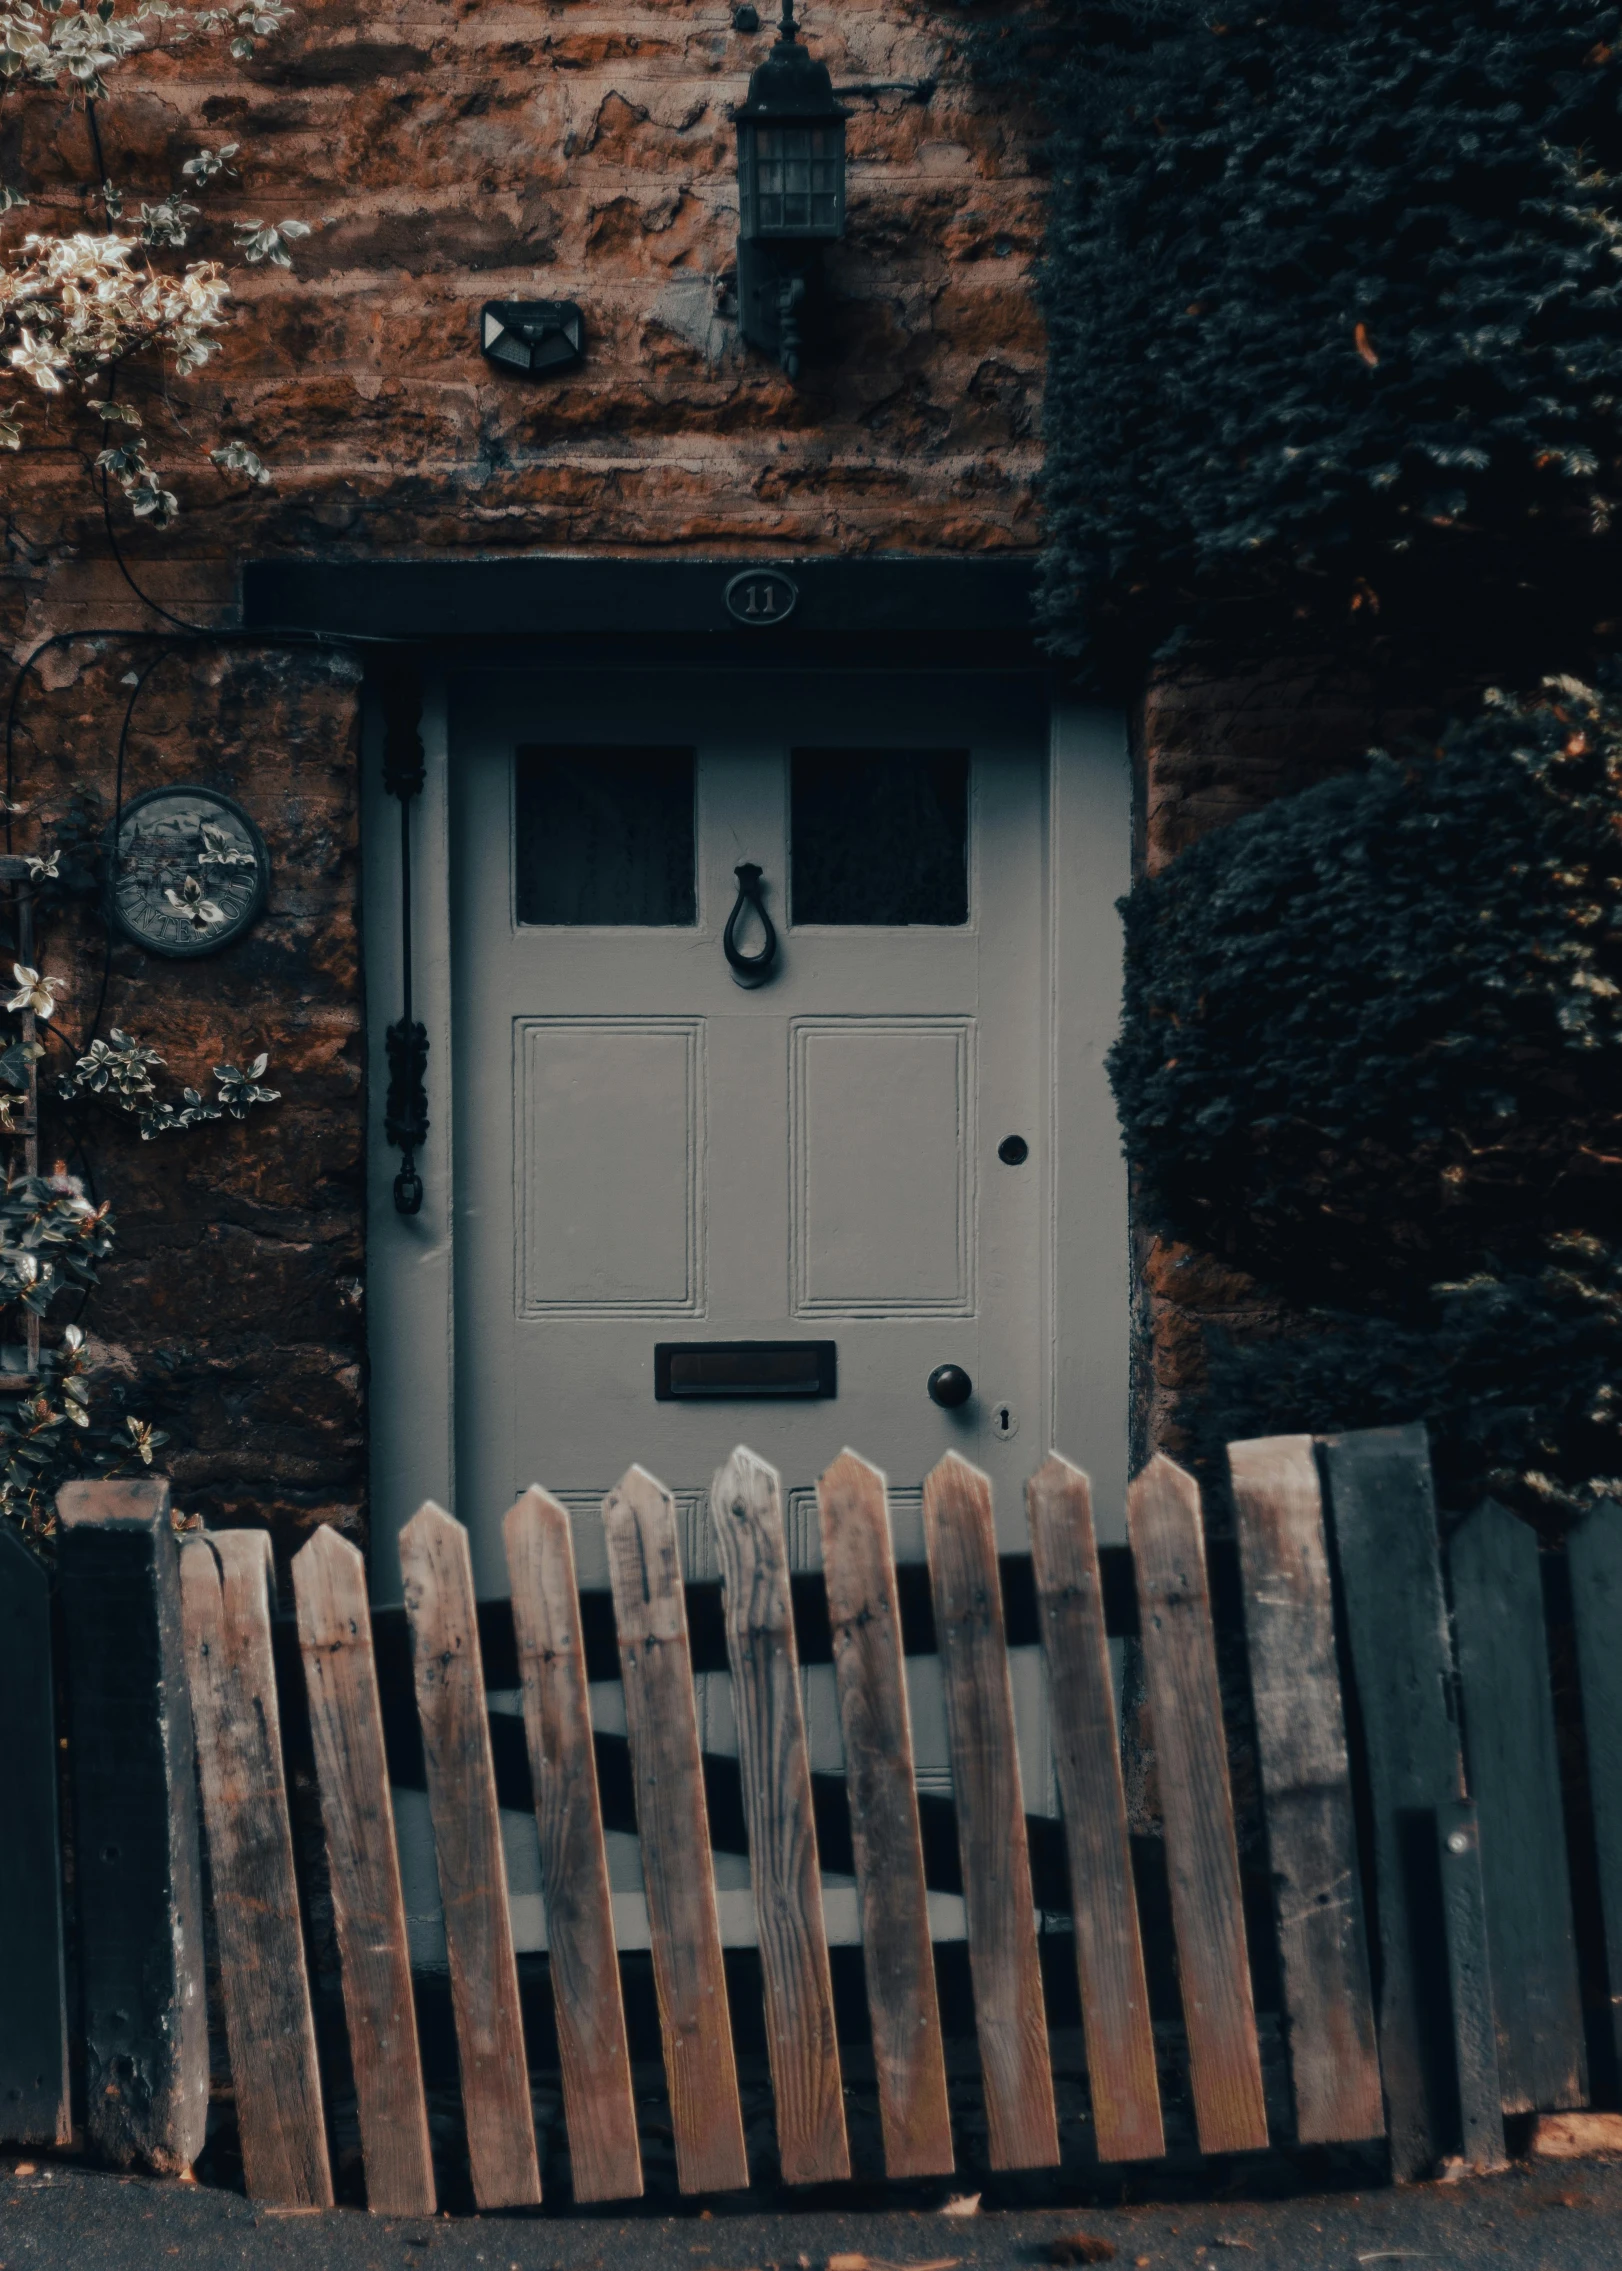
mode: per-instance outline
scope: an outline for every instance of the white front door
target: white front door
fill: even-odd
[[[380,720],[368,727],[365,912],[371,1083],[368,1263],[373,1588],[380,1602],[400,1598],[394,1534],[427,1497],[468,1523],[481,1593],[507,1593],[500,1520],[518,1489],[539,1479],[574,1510],[581,1582],[605,1583],[597,1500],[633,1459],[657,1472],[682,1499],[690,1573],[713,1575],[705,1497],[712,1469],[742,1439],[781,1468],[796,1561],[815,1564],[814,1477],[846,1443],[889,1471],[898,1554],[921,1559],[920,1482],[944,1448],[958,1446],[992,1473],[1005,1549],[1024,1548],[1021,1482],[1053,1445],[1092,1471],[1100,1536],[1123,1538],[1130,1329],[1125,1174],[1104,1064],[1121,994],[1118,898],[1129,880],[1130,786],[1122,719],[1050,694],[1035,675],[778,671],[479,669],[427,686],[424,790],[411,811],[414,1008],[429,1032],[425,1202],[413,1216],[394,1209],[384,1036],[403,999],[400,806],[384,792]],[[756,864],[781,951],[766,984],[737,985],[722,944],[743,863]],[[736,1368],[787,1368],[778,1389],[825,1386],[831,1342],[836,1393],[660,1395],[659,1349],[676,1351],[675,1386],[741,1387]],[[931,1401],[926,1383],[942,1364],[968,1375],[973,1397],[955,1410]]]
[[[815,1562],[814,1477],[848,1443],[889,1473],[900,1550],[917,1547],[921,1478],[948,1447],[991,1468],[1011,1543],[1020,1535],[1019,1482],[1049,1442],[1050,1059],[1046,951],[1047,707],[1031,680],[650,673],[496,677],[466,691],[451,716],[457,1508],[473,1529],[482,1591],[503,1591],[498,1518],[522,1486],[540,1480],[575,1510],[583,1582],[602,1580],[592,1521],[597,1500],[633,1460],[656,1472],[682,1504],[690,1575],[708,1571],[708,1477],[741,1439],[781,1469],[795,1560]],[[723,941],[749,865],[779,942],[768,972],[734,972]],[[748,959],[765,941],[758,912],[745,899],[733,944]],[[943,1366],[973,1385],[957,1406],[929,1393]]]

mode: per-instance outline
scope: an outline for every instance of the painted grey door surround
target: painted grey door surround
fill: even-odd
[[[1119,1534],[1126,1457],[1129,1306],[1125,1182],[1102,1059],[1112,1033],[1119,991],[1119,924],[1113,907],[1130,873],[1130,794],[1123,725],[1118,715],[1055,694],[1049,674],[1027,667],[1018,686],[1003,684],[1001,710],[1023,709],[1026,758],[985,759],[977,773],[976,827],[983,831],[998,794],[1023,771],[1024,811],[999,853],[1025,911],[999,924],[1012,1023],[1027,1025],[1026,1058],[1008,1077],[1023,1085],[1042,1122],[1019,1130],[1031,1138],[1032,1163],[1003,1182],[1041,1191],[1040,1205],[1007,1256],[1025,1316],[990,1362],[1014,1366],[1019,1392],[986,1375],[977,1340],[978,1434],[985,1434],[985,1397],[1013,1403],[1022,1424],[1017,1442],[977,1439],[963,1446],[993,1469],[1012,1545],[1020,1531],[1019,1484],[1051,1440],[1095,1474],[1102,1530]],[[430,653],[424,733],[429,778],[418,810],[415,870],[419,1011],[429,1026],[432,1131],[421,1161],[428,1192],[421,1216],[402,1219],[388,1202],[393,1162],[381,1136],[381,1039],[395,991],[398,874],[390,871],[398,819],[379,793],[375,721],[366,748],[366,930],[374,1118],[368,1285],[372,1365],[374,1591],[381,1600],[399,1595],[392,1536],[424,1497],[436,1497],[470,1522],[482,1591],[505,1590],[494,1538],[504,1505],[466,1505],[457,1472],[458,1268],[466,1287],[468,1210],[480,1206],[456,1142],[468,1143],[467,1055],[453,1030],[451,805],[459,792],[450,719],[505,701],[533,721],[573,678],[574,725],[594,705],[596,739],[645,737],[646,718],[614,720],[616,689],[633,712],[634,644],[627,641],[621,669],[596,673],[596,685],[558,669],[576,637],[514,649],[466,640]],[[813,1088],[800,1064],[800,1098],[794,1088],[796,1057],[812,1060],[819,1043],[845,1078],[886,1019],[916,1053],[923,1088],[948,1069],[966,1097],[989,1005],[976,980],[973,1000],[947,1001],[953,980],[937,971],[942,1000],[919,1012],[887,998],[881,982],[815,999],[807,945],[786,926],[787,968],[798,958],[805,997],[771,1012],[781,1029],[786,1113],[776,1141],[803,1139]],[[857,740],[950,740],[950,723],[998,713],[998,688],[983,670],[942,674],[938,626],[918,624],[915,636],[935,648],[912,670],[819,672],[820,699],[880,723]],[[791,687],[790,656],[778,662],[723,635],[728,672],[685,673],[690,695],[716,719],[769,718]],[[873,1323],[830,1277],[819,1292],[810,1255],[793,1247],[794,1226],[785,1221],[786,1245],[777,1266],[793,1296],[752,1324],[776,1323],[786,1338],[859,1334]],[[885,1393],[906,1401],[904,1433],[920,1434],[912,1465],[924,1454],[922,1435],[944,1417],[924,1401],[916,1353],[896,1344],[896,1382],[880,1381],[857,1426],[846,1427],[838,1400],[821,1415],[833,1426],[828,1456],[846,1439],[879,1432]],[[932,1317],[909,1317],[904,1330],[928,1338],[933,1325],[976,1333],[960,1272],[984,1268],[972,1230],[966,1225],[949,1262],[913,1249],[922,1268],[960,1269],[959,1283],[924,1288]],[[769,1401],[750,1408],[725,1404],[723,1429],[774,1456],[773,1422],[787,1407]],[[681,1318],[633,1320],[643,1338],[680,1340],[710,1333],[703,1292],[688,1287]],[[622,1395],[625,1441],[604,1452],[609,1464],[660,1455],[630,1440],[638,1413],[655,1414],[650,1381]],[[1004,1128],[982,1111],[975,1119],[971,1168],[983,1183]],[[530,1054],[578,1009],[545,1004],[528,1018]],[[595,1003],[599,1023],[649,1021],[632,985],[624,1006]],[[733,767],[744,797],[773,794],[770,763],[752,785]],[[1006,665],[1009,636],[994,625],[986,662]],[[672,1000],[655,1008],[652,1019],[702,1024]],[[997,897],[978,869],[976,921]],[[719,904],[712,887],[698,928],[716,930]],[[886,938],[914,955],[924,931],[902,931]],[[976,659],[966,631],[945,642],[969,662]],[[961,961],[965,939],[941,932],[936,940]],[[881,1463],[892,1463],[885,1442],[858,1444]],[[522,1293],[507,1298],[505,1315],[522,1325]],[[510,913],[509,882],[505,875],[489,887]],[[887,642],[897,655],[910,652],[904,624]],[[508,1051],[505,1120],[510,1143],[512,1075]],[[718,866],[724,846],[719,834],[701,857]],[[476,981],[464,973],[463,997],[477,1000]],[[455,1100],[449,1092],[459,1066],[465,1089]],[[542,1472],[534,1478],[567,1486],[571,1478]],[[557,1309],[544,1293],[531,1310]],[[947,1359],[968,1354],[941,1342]],[[642,672],[643,695],[656,682]]]

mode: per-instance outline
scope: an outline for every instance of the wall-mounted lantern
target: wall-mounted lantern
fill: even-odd
[[[748,343],[776,356],[789,379],[797,378],[807,335],[814,341],[822,325],[820,244],[843,237],[845,212],[845,111],[834,97],[829,70],[798,44],[791,0],[784,0],[778,39],[751,77],[747,99],[736,111],[740,205],[738,284],[741,330]]]

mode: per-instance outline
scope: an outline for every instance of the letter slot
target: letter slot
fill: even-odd
[[[837,1350],[834,1341],[744,1341],[705,1343],[660,1343],[655,1346],[655,1400],[794,1399],[832,1398],[837,1392]]]

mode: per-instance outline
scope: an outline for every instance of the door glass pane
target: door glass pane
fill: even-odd
[[[694,925],[696,918],[694,819],[695,758],[692,749],[580,746],[519,748],[516,756],[516,915],[520,924],[646,926]]]
[[[796,749],[792,754],[791,833],[791,910],[795,924],[888,925],[962,925],[968,920],[968,752],[960,750]]]

